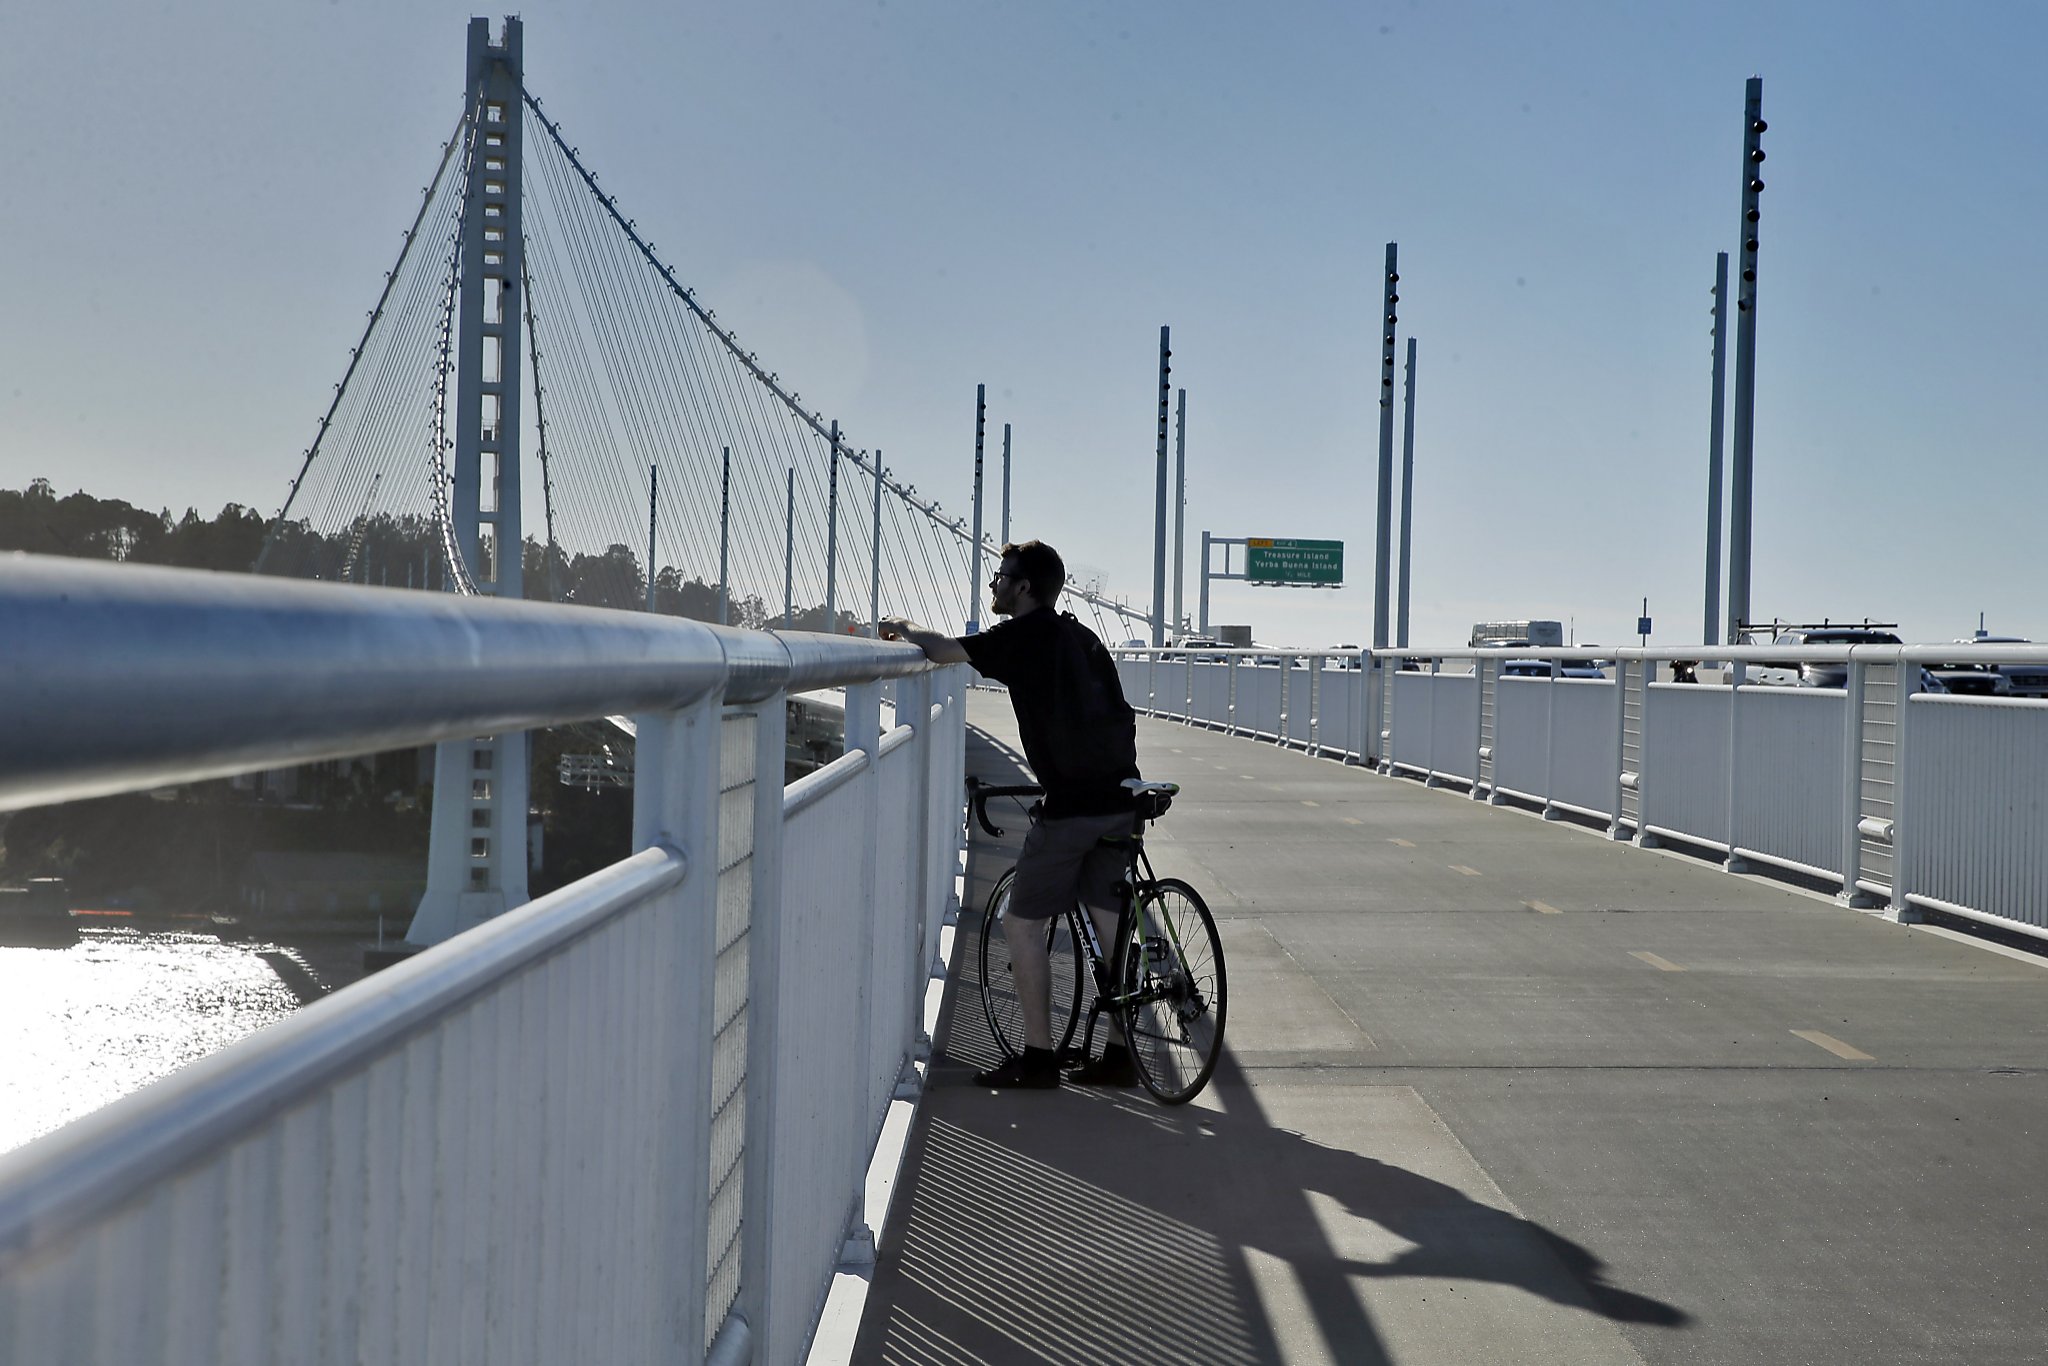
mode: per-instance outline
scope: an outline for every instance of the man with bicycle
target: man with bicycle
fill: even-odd
[[[1131,835],[1136,810],[1133,795],[1122,784],[1139,776],[1135,752],[1135,720],[1106,649],[1084,625],[1055,609],[1065,581],[1064,562],[1053,548],[1036,540],[1003,546],[1000,568],[990,581],[991,609],[1009,619],[968,637],[950,637],[899,618],[882,621],[882,638],[908,640],[936,663],[965,663],[1008,688],[1026,758],[1045,792],[1022,846],[1004,929],[1025,1028],[1025,1052],[975,1076],[976,1084],[999,1088],[1051,1089],[1060,1083],[1059,1059],[1051,1044],[1050,967],[1045,922],[1081,901],[1087,905],[1102,943],[1113,942],[1118,920],[1117,884],[1125,871],[1125,855],[1102,841]],[[1068,1074],[1083,1085],[1130,1086],[1137,1081],[1131,1056],[1113,1023],[1105,1053]]]

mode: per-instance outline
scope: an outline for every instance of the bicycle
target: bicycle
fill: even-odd
[[[1220,1055],[1227,1013],[1227,982],[1223,952],[1213,918],[1197,891],[1181,879],[1157,877],[1144,849],[1143,828],[1164,815],[1179,786],[1133,779],[1125,782],[1137,799],[1137,813],[1129,836],[1103,841],[1123,846],[1126,856],[1114,955],[1105,955],[1091,917],[1080,901],[1045,922],[1052,963],[1054,1046],[1064,1064],[1090,1055],[1098,1017],[1115,1012],[1142,1085],[1164,1104],[1182,1104],[1194,1098],[1208,1082]],[[1016,871],[1013,866],[995,883],[983,920],[979,949],[984,1012],[994,1038],[1006,1057],[1021,1056],[1025,1038],[1003,926]],[[968,780],[974,815],[984,830],[998,839],[1005,833],[988,819],[988,799],[1043,797],[1037,785],[991,786]],[[1083,983],[1091,977],[1096,985],[1080,1049],[1071,1047],[1082,1015]]]

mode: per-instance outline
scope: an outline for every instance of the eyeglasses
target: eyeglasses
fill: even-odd
[[[1019,577],[1006,571],[997,571],[989,582],[989,586],[993,591],[1003,579],[1015,579]]]

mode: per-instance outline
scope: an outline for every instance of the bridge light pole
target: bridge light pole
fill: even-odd
[[[516,599],[523,596],[523,539],[520,470],[520,334],[522,265],[522,93],[523,31],[519,18],[506,18],[499,44],[491,44],[488,19],[473,18],[468,25],[465,88],[470,103],[458,261],[460,289],[457,331],[455,454],[449,515],[457,548],[479,593]],[[441,743],[437,747],[427,884],[407,933],[409,943],[435,944],[528,901],[528,735],[517,732]]]
[[[1186,393],[1185,388],[1177,390],[1176,457],[1176,485],[1173,521],[1173,599],[1172,620],[1173,630],[1178,633],[1185,630],[1184,602],[1184,520],[1186,495],[1185,455]]]
[[[1008,546],[1011,542],[1011,423],[1005,422],[1003,432],[1001,525],[1001,543]]]
[[[1405,394],[1403,409],[1403,451],[1401,485],[1401,510],[1399,532],[1397,615],[1396,622],[1396,645],[1405,649],[1409,642],[1411,543],[1414,459],[1415,388],[1417,343],[1411,334],[1407,341]]]
[[[1761,115],[1761,77],[1750,77],[1746,84],[1740,267],[1737,292],[1736,359],[1730,492],[1728,643],[1737,643],[1740,626],[1750,618],[1753,472],[1753,420],[1755,369],[1759,203],[1764,184],[1760,171],[1765,158],[1759,139],[1767,126]]]
[[[1716,277],[1713,293],[1712,359],[1709,466],[1703,644],[1710,646],[1720,643],[1721,621],[1721,581],[1725,363],[1725,336],[1729,254],[1717,253]]]
[[[1384,650],[1389,642],[1390,563],[1393,486],[1393,393],[1398,295],[1398,243],[1386,244],[1382,332],[1383,336],[1382,387],[1380,402],[1379,453],[1377,496],[1375,587],[1372,645]]]
[[[1166,584],[1165,554],[1167,531],[1168,471],[1168,399],[1171,372],[1170,327],[1162,326],[1160,330],[1157,418],[1157,464],[1155,514],[1155,546],[1151,626],[1153,647],[1165,646]]]
[[[968,555],[969,605],[966,627],[968,635],[979,631],[979,608],[981,589],[979,566],[982,554],[985,419],[986,384],[978,384],[975,423],[972,537]]]
[[[729,565],[730,533],[730,446],[724,446],[722,455],[719,593],[718,623],[722,625],[729,624],[730,600]]]
[[[837,635],[836,594],[836,549],[840,439],[837,419],[830,424],[830,442],[826,563],[825,632]]]

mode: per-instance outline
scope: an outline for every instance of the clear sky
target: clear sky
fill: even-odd
[[[971,0],[548,3],[525,8],[527,83],[662,252],[768,364],[949,510],[968,510],[975,383],[989,384],[992,431],[1015,425],[1015,533],[1044,537],[1134,600],[1150,596],[1157,328],[1172,325],[1176,382],[1189,390],[1189,612],[1199,532],[1343,539],[1350,587],[1333,593],[1217,585],[1212,614],[1280,644],[1370,639],[1382,252],[1401,243],[1401,339],[1418,338],[1413,641],[1458,645],[1476,618],[1569,618],[1581,640],[1628,644],[1644,596],[1663,644],[1700,638],[1714,253],[1736,250],[1744,78],[1764,76],[1766,162],[1759,289],[1754,614],[1900,620],[1909,639],[1950,638],[1976,626],[2048,639],[2038,532],[2048,484],[2048,127],[2040,97],[2048,6],[2007,4],[976,3]],[[432,0],[161,4],[11,5],[0,40],[0,486],[38,478],[150,506],[278,506],[460,108],[467,6]]]

